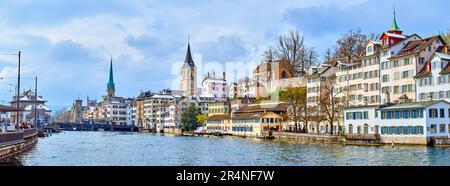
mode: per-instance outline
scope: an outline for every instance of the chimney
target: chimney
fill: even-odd
[[[449,54],[448,51],[449,44],[448,46],[447,44],[444,48],[444,52],[445,54]]]
[[[226,74],[227,73],[223,72],[223,80],[226,80]]]

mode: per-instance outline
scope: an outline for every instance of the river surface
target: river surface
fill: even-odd
[[[332,166],[336,165],[351,166],[380,165],[396,166],[413,165],[450,166],[450,148],[428,147],[418,147],[398,146],[393,148],[389,146],[377,147],[332,145],[328,144],[307,144],[295,142],[289,142],[229,137],[225,138],[211,137],[177,137],[168,135],[137,133],[103,132],[63,132],[47,138],[40,138],[37,144],[30,150],[2,165],[65,166],[75,166],[79,165],[86,166],[108,165],[123,166],[159,166],[170,165],[195,166],[199,165],[238,166],[242,165],[253,166]]]

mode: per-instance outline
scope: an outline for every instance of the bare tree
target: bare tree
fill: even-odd
[[[450,46],[450,28],[449,28],[445,31],[440,31],[439,33],[443,38],[448,46],[449,44]]]
[[[331,61],[334,57],[333,50],[331,48],[327,48],[327,50],[325,52],[324,57],[324,61]]]
[[[270,46],[264,51],[263,58],[264,56],[264,61],[269,62],[273,62],[275,59],[276,61],[277,55],[278,57],[277,50],[274,49],[274,48]]]
[[[283,35],[279,36],[277,47],[277,55],[278,59],[287,60],[290,64],[292,68],[291,73],[294,74],[303,75],[305,72],[305,68],[314,63],[317,59],[317,55],[314,48],[307,48],[304,43],[304,37],[300,36],[299,32],[294,30],[290,30],[288,35]]]
[[[290,108],[288,112],[287,112],[289,120],[294,122],[294,130],[295,132],[299,132],[299,124],[303,119],[301,114],[306,105],[306,88],[304,87],[288,87],[286,91],[282,91],[280,94],[281,101],[287,102]]]
[[[324,109],[321,109],[320,106],[320,101],[317,101],[317,106],[311,106],[307,108],[309,115],[308,117],[309,121],[313,121],[315,124],[317,130],[317,134],[320,134],[320,122],[321,124],[324,120],[325,122],[325,116]]]
[[[68,123],[70,119],[71,112],[69,111],[65,108],[58,110],[53,117],[56,122],[63,123]]]
[[[309,67],[316,64],[318,59],[318,55],[314,47],[310,48],[305,49],[307,50],[307,54],[305,64],[306,67]]]
[[[368,39],[370,39],[372,41],[379,41],[381,36],[379,33],[371,33],[370,35],[369,33]]]
[[[344,34],[342,38],[338,40],[336,44],[335,55],[336,57],[341,58],[349,56],[360,56],[365,54],[365,46],[368,41],[369,37],[368,36],[363,34],[361,30],[362,29],[354,29],[356,30],[351,30]]]
[[[340,89],[336,86],[336,82],[337,78],[334,74],[333,76],[327,77],[326,81],[323,86],[324,91],[326,91],[325,94],[324,99],[323,97],[320,101],[320,108],[323,109],[325,115],[325,119],[331,127],[330,134],[333,135],[333,130],[334,124],[337,120],[338,122],[341,116],[342,118],[343,111],[345,104],[345,98],[339,97],[339,93],[340,94],[345,90],[341,89]]]

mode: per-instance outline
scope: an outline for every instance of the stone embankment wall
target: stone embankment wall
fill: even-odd
[[[294,140],[304,142],[311,142],[330,143],[339,143],[343,142],[341,138],[338,136],[325,135],[305,134],[296,133],[278,132],[273,132],[272,136],[276,139],[285,140]]]
[[[181,135],[182,133],[181,129],[177,128],[165,128],[164,131],[164,133],[177,135]]]
[[[19,154],[27,150],[33,146],[38,140],[38,133],[36,129],[30,129],[25,131],[0,134],[0,160],[3,159]]]

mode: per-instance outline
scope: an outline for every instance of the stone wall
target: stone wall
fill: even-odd
[[[12,143],[7,145],[0,146],[0,159],[2,159],[10,157],[21,153],[27,150],[33,146],[38,140],[38,134],[36,129],[27,131],[28,136],[22,137],[22,138],[20,142],[16,140]],[[22,136],[23,136],[24,131],[23,133],[22,131]]]
[[[305,142],[312,142],[331,143],[339,143],[343,141],[337,136],[325,135],[305,134],[296,133],[278,132],[273,132],[272,136],[276,139],[285,140],[293,140]]]
[[[430,139],[424,136],[381,136],[381,143],[388,144],[393,144],[391,143],[398,144],[419,145],[428,145],[430,141]]]
[[[177,128],[165,128],[164,131],[164,133],[170,134],[181,135],[182,133],[181,129]]]
[[[431,138],[431,143],[436,146],[450,146],[450,138],[433,138],[432,140]]]

